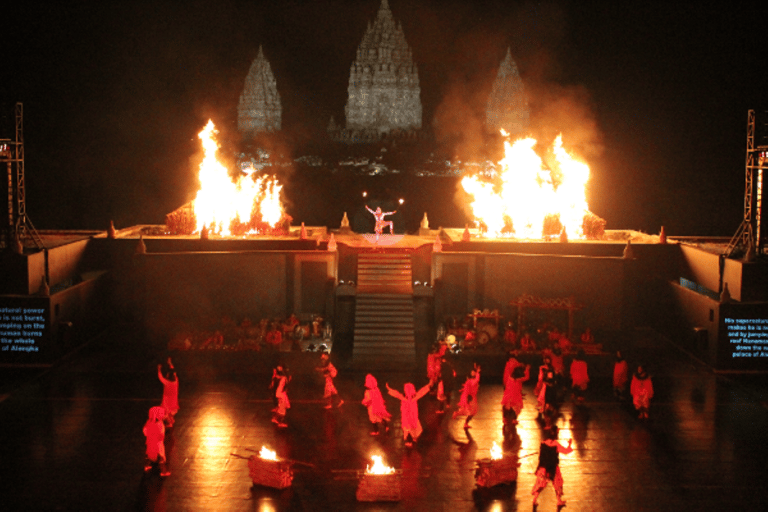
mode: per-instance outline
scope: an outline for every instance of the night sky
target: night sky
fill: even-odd
[[[437,139],[454,141],[456,155],[472,150],[496,68],[510,46],[530,96],[534,131],[544,137],[562,130],[565,141],[588,161],[593,173],[588,198],[591,210],[608,221],[608,229],[636,229],[656,234],[662,224],[670,235],[733,235],[742,219],[747,109],[758,110],[758,121],[768,121],[768,80],[762,79],[768,60],[760,34],[768,6],[746,10],[733,3],[625,2],[542,2],[426,0],[389,0],[395,19],[401,22],[419,68],[425,125],[433,126]],[[374,19],[381,0],[156,2],[33,2],[3,10],[0,25],[2,60],[0,67],[0,138],[12,138],[13,103],[24,103],[27,213],[37,229],[106,229],[111,218],[118,228],[138,224],[162,224],[166,214],[194,197],[199,149],[197,134],[210,117],[226,137],[235,135],[237,101],[250,65],[261,44],[275,74],[283,106],[283,128],[289,135],[289,151],[321,136],[331,115],[342,122],[350,67],[368,22]]]

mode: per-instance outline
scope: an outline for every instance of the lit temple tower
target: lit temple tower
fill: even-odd
[[[529,107],[523,87],[523,83],[515,63],[511,56],[509,47],[507,53],[499,68],[488,102],[486,114],[486,126],[489,131],[496,133],[502,128],[512,135],[521,134],[527,131],[529,120]]]
[[[249,138],[261,132],[273,132],[281,129],[281,115],[282,111],[279,94],[276,87],[276,82],[269,63],[264,57],[261,45],[258,54],[251,66],[238,104],[238,131],[242,133],[244,137]]]
[[[386,0],[382,0],[378,13],[373,25],[369,24],[360,46],[358,47],[356,60],[351,66],[346,109],[346,130],[361,132],[364,136],[377,138],[394,130],[408,131],[422,129],[422,110],[417,66],[413,62],[411,50],[406,42],[401,24],[395,22]]]

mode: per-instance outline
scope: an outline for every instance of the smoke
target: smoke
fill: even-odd
[[[557,3],[529,2],[508,14],[506,19],[477,23],[455,40],[453,46],[445,50],[455,57],[442,63],[448,79],[434,111],[433,127],[436,141],[448,157],[461,160],[499,159],[504,155],[501,137],[486,128],[486,110],[490,93],[500,65],[508,47],[520,73],[529,107],[528,135],[537,139],[542,150],[549,148],[556,137],[562,133],[564,148],[587,163],[603,154],[602,137],[589,90],[568,75],[578,76],[568,54],[569,27],[566,14]],[[459,184],[453,201],[464,210],[468,219],[472,218],[467,195]]]

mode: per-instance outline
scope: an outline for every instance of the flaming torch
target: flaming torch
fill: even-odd
[[[384,464],[382,457],[374,454],[371,458],[375,463],[372,465],[366,465],[366,470],[358,473],[360,480],[356,495],[358,501],[399,501],[401,496],[401,472]]]

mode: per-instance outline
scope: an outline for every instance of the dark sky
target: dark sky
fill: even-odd
[[[350,66],[368,22],[373,20],[381,0],[230,1],[153,2],[28,2],[3,13],[0,24],[3,63],[0,68],[1,137],[14,136],[7,124],[17,101],[24,103],[27,212],[37,228],[105,229],[112,218],[117,226],[164,223],[164,215],[195,196],[197,134],[210,117],[226,137],[235,130],[237,101],[250,64],[261,44],[274,72],[283,104],[283,125],[294,141],[310,140],[323,131],[331,114],[342,120]],[[594,173],[588,198],[593,211],[608,221],[608,228],[657,232],[661,224],[673,235],[733,235],[743,216],[746,110],[768,107],[768,81],[762,79],[768,59],[759,35],[768,6],[747,10],[727,2],[556,2],[389,0],[395,18],[401,22],[419,68],[425,125],[435,125],[436,133],[460,133],[459,145],[471,146],[495,71],[510,46],[531,97],[535,131],[547,137],[557,130],[587,159]]]

